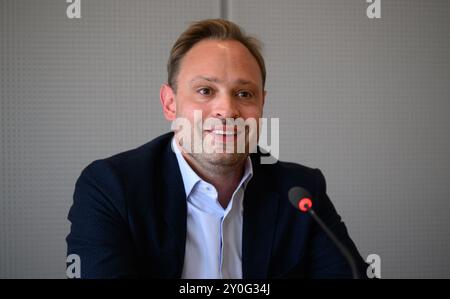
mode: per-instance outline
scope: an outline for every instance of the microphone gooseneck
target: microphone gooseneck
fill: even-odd
[[[357,269],[355,261],[353,257],[349,251],[339,240],[335,235],[326,225],[321,219],[315,212],[312,208],[312,199],[311,195],[308,190],[301,187],[292,187],[289,191],[288,196],[289,200],[294,207],[299,210],[310,215],[318,224],[321,228],[337,247],[346,260],[350,267],[352,272],[352,279],[359,279],[359,273]]]

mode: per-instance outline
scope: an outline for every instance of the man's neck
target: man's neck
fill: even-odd
[[[201,178],[205,181],[213,185],[216,189],[218,193],[218,198],[219,202],[223,208],[226,208],[228,205],[234,192],[238,186],[241,180],[245,170],[245,159],[237,165],[226,167],[215,168],[214,171],[210,171],[203,168],[193,159],[188,155],[182,152],[182,154],[186,161],[189,165],[197,174]]]

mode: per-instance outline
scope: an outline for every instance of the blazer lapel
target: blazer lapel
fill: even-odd
[[[267,278],[271,253],[276,226],[279,200],[278,199],[278,193],[271,191],[272,182],[268,181],[265,177],[257,159],[252,159],[254,171],[253,179],[249,183],[244,194],[243,230],[242,245],[242,256],[243,278],[249,278],[254,279],[261,278]]]
[[[163,183],[162,189],[164,190],[163,211],[165,221],[170,230],[173,241],[174,239],[176,256],[174,258],[176,261],[176,269],[171,269],[176,272],[172,273],[176,278],[181,278],[184,261],[186,237],[187,208],[186,197],[182,178],[176,158],[175,154],[171,148],[171,142],[169,142],[165,151],[165,158],[164,156],[165,167],[162,169]]]

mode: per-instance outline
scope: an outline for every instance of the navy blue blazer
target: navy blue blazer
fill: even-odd
[[[167,133],[135,149],[93,162],[84,169],[76,183],[72,206],[67,217],[71,223],[71,229],[67,238],[68,254],[77,254],[80,258],[81,278],[181,278],[185,253],[187,209],[186,196],[176,157],[171,148],[172,133]],[[308,214],[301,213],[292,207],[287,196],[289,189],[294,186],[302,186],[312,193],[315,211],[351,252],[356,260],[359,269],[364,276],[367,267],[349,236],[346,227],[327,196],[325,180],[320,170],[292,163],[280,162],[273,164],[259,164],[260,153],[251,154],[254,173],[244,193],[244,203],[242,253],[242,272],[244,278],[351,278],[351,271],[345,259],[331,241]]]

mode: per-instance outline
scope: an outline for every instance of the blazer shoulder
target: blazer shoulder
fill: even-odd
[[[164,159],[167,155],[168,149],[170,145],[170,141],[173,135],[172,133],[168,133],[154,139],[147,143],[136,148],[105,158],[96,160],[92,162],[82,170],[81,177],[88,175],[98,180],[102,181],[105,185],[112,186],[116,186],[133,188],[142,185],[147,185],[150,180],[158,176],[158,171],[163,167]]]
[[[271,164],[261,164],[261,168],[265,169],[265,171],[277,174],[277,176],[284,179],[289,178],[308,178],[316,176],[320,170],[317,168],[310,167],[305,165],[292,162],[280,161],[275,162],[277,163]]]
[[[116,154],[102,160],[113,165],[120,170],[125,169],[131,168],[135,170],[139,169],[144,166],[151,166],[148,164],[151,164],[161,160],[161,158],[166,150],[170,143],[173,133],[167,133],[156,138],[136,148]]]
[[[261,165],[261,167],[268,176],[276,179],[276,186],[284,192],[288,192],[293,187],[297,186],[302,187],[310,191],[314,195],[324,191],[325,187],[325,179],[320,169],[301,164],[283,161],[278,161],[273,164]]]
[[[283,176],[285,175],[289,175],[293,173],[297,175],[312,175],[318,169],[297,163],[278,160],[270,154],[266,154],[267,151],[259,147],[258,148],[257,152],[250,155],[253,165],[262,170],[262,171],[276,173]]]
[[[101,174],[107,172],[105,171],[113,172],[120,176],[133,176],[146,174],[153,168],[158,167],[162,157],[168,146],[173,135],[172,133],[167,133],[152,140],[138,147],[104,158],[98,159],[90,163],[82,172],[90,171],[96,174]]]
[[[294,162],[278,161],[276,164],[280,171],[284,173],[290,173],[295,172],[293,173],[300,174],[309,175],[314,174],[317,170],[317,168],[315,168],[301,164],[295,163]]]

